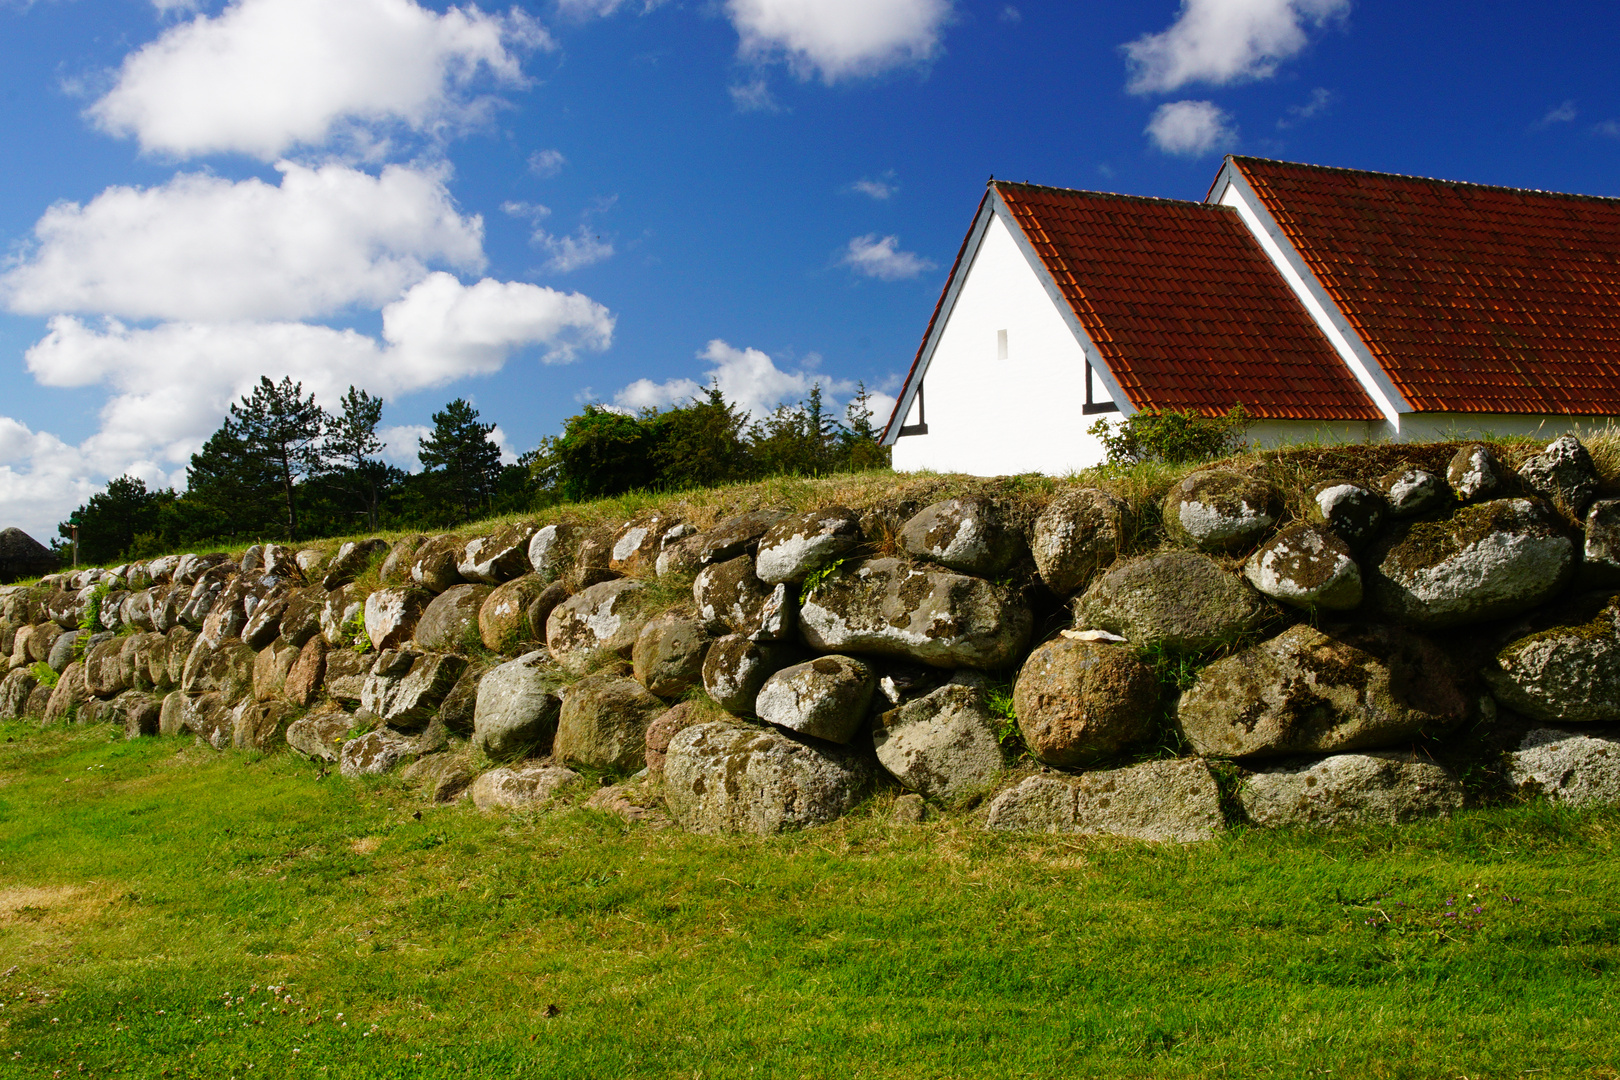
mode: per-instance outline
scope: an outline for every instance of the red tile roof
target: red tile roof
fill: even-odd
[[[1401,393],[1420,411],[1620,415],[1620,201],[1244,158],[1232,158],[1315,275],[1359,332]]]
[[[1269,419],[1382,420],[1381,413],[1339,358],[1233,210],[1211,205],[996,182],[992,184],[1016,219],[1132,405],[1139,409],[1178,409],[1216,416],[1240,401],[1252,416]]]

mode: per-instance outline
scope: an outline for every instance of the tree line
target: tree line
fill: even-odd
[[[631,414],[592,404],[514,464],[503,463],[492,423],[481,422],[478,410],[459,397],[432,415],[433,429],[418,442],[421,471],[409,474],[379,458],[385,444],[378,433],[384,402],[351,385],[334,412],[326,411],[296,381],[261,378],[257,387],[232,405],[222,425],[190,460],[185,491],[150,490],[139,477],[118,476],[60,524],[57,546],[66,550],[77,527],[80,562],[103,564],[244,538],[291,542],[385,528],[436,528],[484,517],[639,490],[679,490],[788,474],[800,475],[888,467],[888,450],[879,446],[864,384],[840,420],[827,408],[817,385],[806,400],[753,422],[713,385],[691,402]]]

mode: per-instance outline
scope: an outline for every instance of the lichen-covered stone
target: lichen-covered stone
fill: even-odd
[[[581,532],[577,525],[566,523],[541,526],[530,539],[528,554],[531,570],[546,582],[555,581],[567,574],[572,567],[573,556],[581,537]]]
[[[1381,752],[1365,754],[1340,754],[1313,761],[1283,763],[1253,773],[1240,788],[1239,800],[1248,819],[1258,826],[1310,826],[1334,828],[1366,824],[1398,824],[1433,816],[1447,816],[1463,806],[1463,790],[1453,775],[1442,766],[1408,753]]]
[[[1178,722],[1190,745],[1198,754],[1227,757],[1262,757],[1386,747],[1409,741],[1424,731],[1439,733],[1461,724],[1471,705],[1449,660],[1431,642],[1394,627],[1366,626],[1318,628],[1299,624],[1276,638],[1207,666],[1178,702]]]
[[[863,540],[857,514],[845,507],[829,507],[821,510],[786,517],[777,522],[761,537],[755,562],[755,571],[760,580],[769,585],[800,582],[807,576],[854,554]]]
[[[325,670],[323,686],[327,696],[352,706],[358,705],[361,700],[366,680],[372,673],[378,654],[374,653],[360,654],[351,649],[328,649],[325,654]]]
[[[1335,481],[1318,484],[1312,491],[1313,519],[1322,524],[1353,548],[1359,548],[1374,538],[1382,526],[1387,513],[1387,504],[1381,493],[1359,484]]]
[[[1127,541],[1127,507],[1122,501],[1098,489],[1082,488],[1063,492],[1044,509],[1034,524],[1031,549],[1041,579],[1051,591],[1061,597],[1067,597],[1087,586],[1096,574],[1113,563]]]
[[[423,614],[436,598],[426,590],[416,587],[406,586],[383,588],[369,594],[365,599],[363,617],[367,638],[373,648],[382,651],[402,648],[411,642]]]
[[[257,654],[238,640],[228,640],[213,648],[199,636],[193,645],[179,681],[180,689],[189,694],[219,692],[228,706],[252,694],[253,672]]]
[[[309,758],[334,763],[338,761],[342,746],[357,723],[357,716],[345,711],[335,703],[328,703],[290,724],[285,733],[286,742],[292,749]]]
[[[451,803],[466,795],[477,776],[471,754],[464,752],[436,752],[424,756],[405,768],[401,774],[402,782],[423,791],[428,801],[437,804]]]
[[[370,538],[357,541],[344,542],[327,568],[321,583],[324,588],[332,590],[348,584],[369,568],[372,562],[390,552],[390,544],[379,538]]]
[[[1253,477],[1227,469],[1211,469],[1191,473],[1172,488],[1164,501],[1163,515],[1167,531],[1174,540],[1207,552],[1239,552],[1252,547],[1274,526],[1283,511],[1280,496],[1270,484]]]
[[[458,569],[464,546],[463,542],[452,536],[442,535],[420,544],[412,555],[410,578],[415,584],[435,594],[441,593],[452,587],[466,582]]]
[[[195,645],[197,634],[189,628],[177,625],[164,636],[167,642],[167,666],[168,684],[178,687],[183,680],[185,666]],[[94,644],[98,637],[93,634],[88,643]]]
[[[706,834],[745,833],[765,835],[832,822],[855,807],[869,792],[877,776],[873,763],[852,749],[796,738],[780,731],[717,720],[685,728],[670,743],[664,767],[666,799],[673,817],[687,831]]]
[[[1584,552],[1579,572],[1582,584],[1591,588],[1613,587],[1620,584],[1620,500],[1606,499],[1593,502],[1586,514],[1584,533]]]
[[[694,581],[692,592],[699,618],[708,623],[720,623],[733,633],[751,635],[761,627],[763,610],[771,591],[755,574],[753,559],[746,554],[722,563],[712,563],[701,570]]]
[[[1225,827],[1218,787],[1207,763],[1197,759],[1151,761],[1127,768],[1083,773],[1072,780],[1036,775],[1001,793],[991,804],[985,827],[990,830],[1053,832],[1101,835],[1161,843],[1194,843],[1212,838]]]
[[[534,523],[521,522],[505,525],[489,536],[476,538],[465,543],[458,558],[457,571],[466,581],[495,586],[530,572],[529,549],[532,539],[538,530]]]
[[[661,549],[664,535],[678,523],[674,518],[660,512],[647,512],[624,524],[613,537],[609,549],[608,568],[621,575],[642,575],[653,571]]]
[[[1503,469],[1487,446],[1479,442],[1461,447],[1449,462],[1447,473],[1448,483],[1458,499],[1469,502],[1491,499],[1503,488]]]
[[[559,762],[571,762],[595,768],[633,772],[643,767],[645,755],[645,733],[652,720],[666,711],[667,706],[632,679],[603,673],[586,677],[567,689],[563,696],[552,753]]]
[[[320,615],[321,634],[330,647],[347,647],[353,643],[356,630],[363,626],[363,601],[356,590],[347,585],[327,593]]]
[[[1127,646],[1077,641],[1060,637],[1038,646],[1021,667],[1012,696],[1019,727],[1032,754],[1049,764],[1068,768],[1111,755],[1150,734],[1161,691],[1152,670]]]
[[[361,706],[393,727],[407,731],[419,730],[427,725],[466,667],[466,661],[457,655],[430,653],[416,656],[406,653],[379,653],[376,667],[362,687]],[[401,674],[396,667],[388,669],[391,656],[407,660],[406,672]]]
[[[1022,536],[1007,524],[999,508],[989,499],[975,497],[952,498],[929,505],[912,517],[900,530],[901,545],[910,554],[967,574],[984,577],[993,577],[1003,572],[1023,555],[1026,549]]]
[[[539,641],[540,637],[534,634],[528,615],[530,606],[550,586],[537,575],[530,573],[506,582],[495,588],[484,601],[478,613],[478,629],[483,645],[492,652],[510,654],[526,643]]]
[[[561,707],[560,694],[563,681],[547,653],[542,650],[532,652],[494,668],[478,684],[472,745],[495,759],[548,751],[557,727]]]
[[[755,712],[761,720],[800,734],[842,744],[850,741],[866,717],[875,691],[875,676],[868,665],[847,656],[826,655],[777,671],[764,682],[756,698]]]
[[[579,773],[549,762],[538,762],[494,769],[482,774],[471,784],[470,797],[480,812],[520,809],[539,810],[550,804],[563,790],[580,780]]]
[[[612,540],[611,534],[601,529],[583,530],[573,556],[572,565],[566,579],[571,588],[577,592],[622,576],[610,568]]]
[[[648,770],[657,774],[663,770],[669,745],[675,736],[687,728],[704,721],[704,713],[691,702],[682,701],[659,716],[649,725],[645,738],[645,759]]]
[[[1442,628],[1514,616],[1540,604],[1562,590],[1572,577],[1578,550],[1567,531],[1546,505],[1538,500],[1502,499],[1462,507],[1447,519],[1415,522],[1398,529],[1370,549],[1363,570],[1375,608],[1387,616],[1419,627]]]
[[[955,805],[989,791],[1000,777],[1007,764],[997,736],[997,720],[989,709],[982,691],[963,685],[948,685],[882,714],[873,729],[874,748],[880,764],[906,787],[936,802]]]
[[[296,565],[304,577],[311,580],[321,577],[330,560],[328,553],[318,548],[311,547],[297,551],[294,557]]]
[[[35,688],[39,684],[32,672],[25,668],[10,670],[0,681],[0,719],[15,719],[24,716],[28,700]]]
[[[1524,794],[1544,796],[1554,802],[1575,807],[1603,807],[1620,805],[1620,738],[1611,732],[1579,732],[1549,728],[1536,728],[1525,734],[1517,751],[1508,755],[1508,774],[1510,783]]]
[[[1413,517],[1447,505],[1454,499],[1445,478],[1434,472],[1413,466],[1403,466],[1392,471],[1379,479],[1376,488],[1385,498],[1390,517],[1399,519]]]
[[[253,673],[253,699],[260,702],[267,702],[284,696],[287,675],[301,655],[301,650],[283,642],[278,641],[259,651],[256,656]]]
[[[284,586],[263,599],[255,608],[242,627],[241,638],[250,648],[261,650],[280,637],[280,623],[290,598],[290,589]]]
[[[1209,556],[1182,550],[1164,550],[1118,563],[1096,579],[1074,603],[1076,627],[1098,629],[1122,636],[1136,647],[1159,646],[1178,652],[1196,652],[1236,641],[1257,628],[1268,615],[1260,595],[1240,577],[1228,573]]]
[[[1360,570],[1349,545],[1337,535],[1318,525],[1301,524],[1285,528],[1261,545],[1245,564],[1244,576],[1259,592],[1284,603],[1308,610],[1343,611],[1359,606],[1363,598],[1363,585]]]
[[[432,599],[423,611],[416,625],[412,640],[416,647],[425,651],[464,653],[481,643],[479,623],[480,610],[492,591],[488,585],[465,584],[451,587]]]
[[[699,567],[734,559],[742,555],[754,553],[762,536],[786,515],[776,510],[756,510],[737,515],[723,521],[714,527],[679,543],[683,546],[690,544],[692,553]],[[665,571],[661,566],[658,571],[661,576]]]
[[[1501,649],[1482,673],[1496,700],[1526,717],[1543,722],[1620,722],[1620,597],[1592,598],[1571,606],[1553,626],[1516,639]]]
[[[995,831],[1038,832],[1055,833],[1071,831],[1074,827],[1076,794],[1073,782],[1066,778],[1046,775],[1037,775],[1029,777],[998,794],[989,806],[985,829]]]
[[[713,640],[705,654],[702,670],[703,684],[706,692],[723,710],[745,716],[754,713],[759,690],[770,675],[793,662],[793,650],[784,643],[754,641],[742,635],[725,635]]]
[[[291,644],[301,647],[309,640],[320,633],[320,618],[327,594],[319,585],[293,592],[280,619],[280,637]]]
[[[185,732],[184,719],[185,695],[177,690],[167,694],[162,701],[159,714],[159,736],[164,737],[175,737]]]
[[[271,751],[285,743],[285,732],[297,714],[296,708],[285,702],[277,701],[261,702],[249,699],[238,704],[232,711],[232,746],[237,749]]]
[[[383,727],[347,739],[341,744],[338,759],[341,775],[349,780],[368,775],[382,775],[414,760],[418,755],[416,740],[388,727]]]
[[[1530,488],[1548,499],[1572,516],[1579,518],[1597,493],[1599,478],[1590,454],[1578,439],[1570,434],[1551,441],[1543,452],[1523,462],[1517,474]]]
[[[84,662],[84,674],[86,687],[90,694],[103,698],[111,698],[133,686],[133,663],[127,661],[123,655],[124,638],[113,638],[97,644],[86,651]]]
[[[548,617],[546,635],[547,648],[557,662],[572,671],[582,671],[590,662],[592,655],[603,650],[628,656],[646,619],[638,613],[639,594],[645,587],[634,579],[618,579],[591,586],[575,594],[556,606]]]
[[[418,534],[405,537],[393,543],[379,570],[379,578],[384,585],[400,585],[408,583],[411,579],[411,570],[416,552],[428,539],[425,535]]]
[[[803,639],[818,651],[894,657],[946,669],[965,667],[991,670],[1009,666],[1026,648],[1034,619],[1027,605],[1011,590],[974,577],[908,566],[893,558],[875,558],[845,568],[817,584],[805,599],[798,616]]]
[[[217,691],[195,694],[183,692],[180,718],[183,729],[188,731],[203,743],[216,750],[222,750],[230,747],[234,733],[231,705]]]
[[[326,646],[323,638],[313,636],[298,652],[297,657],[290,666],[282,682],[282,692],[295,704],[306,707],[312,704],[322,688],[326,670]]]
[[[667,613],[652,619],[641,628],[632,652],[634,678],[657,697],[676,698],[702,683],[703,660],[712,639],[699,621],[673,613]]]
[[[545,643],[549,616],[571,593],[564,581],[552,581],[530,602],[525,612],[529,637],[536,642]]]

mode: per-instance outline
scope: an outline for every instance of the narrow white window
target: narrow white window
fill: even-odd
[[[1005,328],[997,331],[997,359],[1005,362],[1008,358],[1008,332]]]

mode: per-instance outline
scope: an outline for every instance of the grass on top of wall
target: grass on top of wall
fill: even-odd
[[[531,817],[480,815],[467,806],[427,808],[393,778],[347,784],[290,755],[220,754],[179,740],[113,740],[105,728],[40,729],[15,723],[0,727],[0,1054],[13,1076],[412,1078],[473,1077],[1257,1077],[1616,1077],[1620,1059],[1615,972],[1620,959],[1620,811],[1577,813],[1536,803],[1462,813],[1456,819],[1334,833],[1240,830],[1201,846],[1161,847],[1071,836],[986,834],[970,814],[907,827],[888,821],[891,793],[832,826],[779,837],[713,838],[632,826],[583,808]]]

